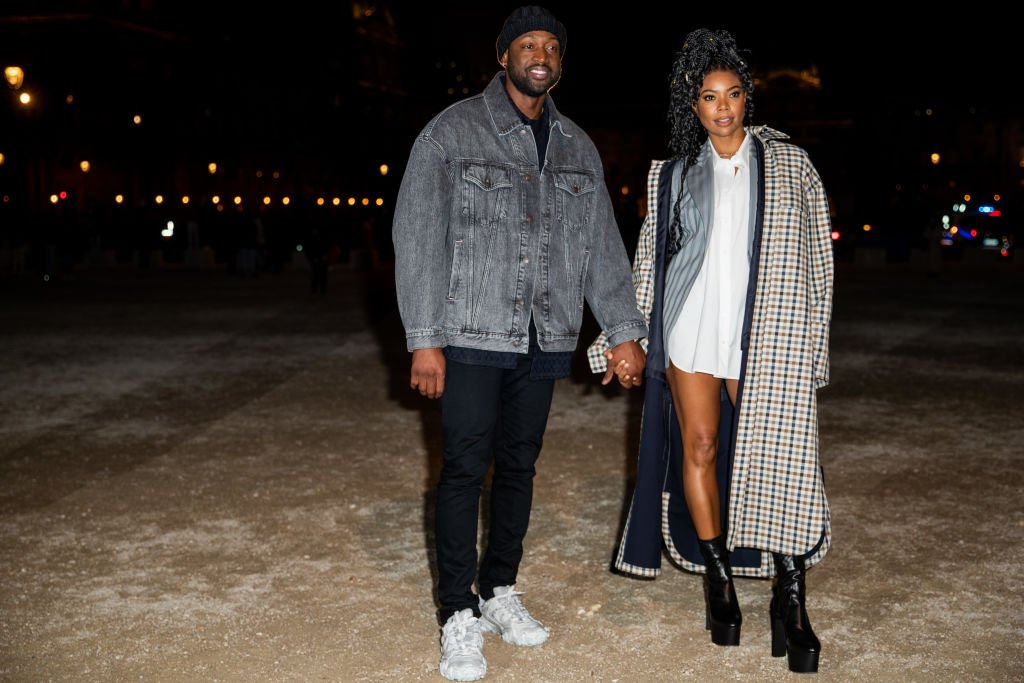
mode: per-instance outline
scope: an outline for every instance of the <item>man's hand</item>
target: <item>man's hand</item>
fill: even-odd
[[[627,389],[641,385],[646,362],[646,356],[638,343],[631,340],[620,344],[606,352],[605,356],[608,361],[608,369],[602,380],[603,385],[610,383],[614,374],[622,386]]]
[[[413,350],[410,387],[422,395],[432,399],[440,398],[444,390],[444,386],[446,362],[442,348],[427,348]]]

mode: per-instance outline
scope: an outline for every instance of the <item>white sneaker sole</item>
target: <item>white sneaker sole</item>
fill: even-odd
[[[440,674],[445,678],[449,680],[464,682],[465,681],[476,681],[484,678],[486,674],[486,661],[481,671],[477,671],[451,670],[446,666],[446,662],[442,661],[439,667]]]
[[[549,632],[545,631],[541,631],[542,635],[530,637],[518,636],[510,630],[503,631],[499,625],[492,621],[485,615],[482,614],[479,620],[480,626],[482,631],[491,633],[500,634],[504,642],[517,646],[532,647],[538,646],[546,642],[549,638]]]

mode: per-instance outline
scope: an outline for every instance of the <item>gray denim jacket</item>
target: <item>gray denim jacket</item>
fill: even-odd
[[[632,286],[630,266],[616,225],[599,155],[591,140],[574,122],[559,114],[548,96],[550,134],[544,167],[540,172],[532,129],[521,121],[504,90],[504,74],[498,73],[482,94],[449,106],[426,126],[414,143],[398,197],[393,225],[398,303],[410,350],[450,345],[498,351],[527,353],[531,309],[542,351],[571,351],[576,347],[585,299],[612,345],[648,335]]]

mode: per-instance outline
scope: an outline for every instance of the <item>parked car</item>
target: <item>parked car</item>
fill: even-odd
[[[1010,217],[1006,216],[998,194],[981,199],[966,195],[961,200],[953,204],[951,210],[942,216],[942,232],[940,244],[948,247],[958,245],[996,252],[1003,258],[1009,258],[1013,252],[1014,242],[1014,232]]]

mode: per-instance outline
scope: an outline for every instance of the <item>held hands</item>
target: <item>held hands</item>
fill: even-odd
[[[613,375],[617,377],[621,386],[628,389],[641,384],[646,362],[646,356],[638,343],[631,340],[620,344],[605,352],[605,357],[608,361],[608,369],[602,380],[603,385],[610,383]]]
[[[418,390],[420,394],[432,399],[438,399],[443,395],[446,363],[443,351],[439,348],[426,348],[413,350],[410,386],[413,390]]]
[[[439,399],[444,391],[446,361],[442,350],[438,348],[413,350],[410,387],[422,395],[432,399]],[[646,363],[646,356],[637,341],[630,340],[606,351],[605,356],[608,361],[608,369],[601,381],[605,385],[611,382],[613,375],[617,377],[621,386],[628,389],[642,384],[642,378]]]

